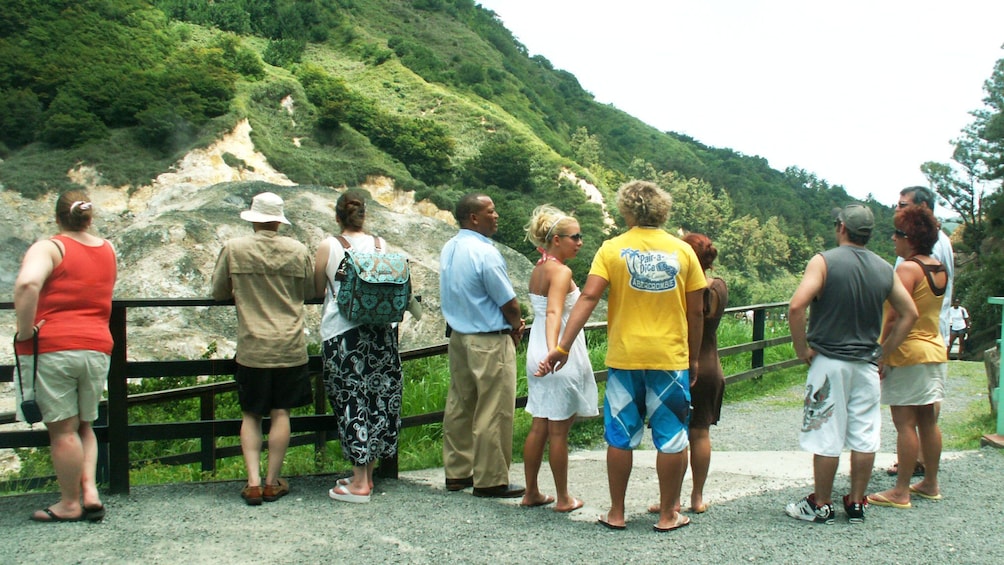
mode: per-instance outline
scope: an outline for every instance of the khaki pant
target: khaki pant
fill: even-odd
[[[490,487],[509,484],[509,467],[512,457],[513,416],[515,407],[516,377],[515,347],[509,335],[453,334],[449,343],[449,360],[451,379],[444,415],[443,449],[445,476],[451,479],[461,479],[473,476],[475,487]]]

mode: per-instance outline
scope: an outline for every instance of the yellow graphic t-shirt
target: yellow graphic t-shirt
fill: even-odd
[[[630,370],[643,369],[684,370],[689,368],[688,329],[686,315],[686,293],[706,288],[707,283],[695,253],[688,244],[661,229],[635,227],[624,234],[604,242],[594,258],[589,274],[601,277],[610,283],[608,301],[608,351],[605,362],[608,367]]]

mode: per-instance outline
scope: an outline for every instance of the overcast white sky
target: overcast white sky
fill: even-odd
[[[950,161],[951,142],[971,120],[968,112],[982,107],[983,84],[1004,52],[1004,0],[850,0],[825,2],[806,0],[478,0],[482,6],[495,12],[531,55],[544,55],[555,67],[570,72],[600,103],[609,103],[659,129],[687,134],[706,144],[766,158],[774,169],[798,166],[862,199],[869,194],[892,205],[904,186],[927,183],[919,168],[924,161]]]

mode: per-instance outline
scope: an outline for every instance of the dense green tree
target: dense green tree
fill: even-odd
[[[532,153],[525,143],[512,136],[501,134],[488,139],[481,147],[479,154],[464,164],[464,178],[475,187],[497,186],[505,189],[528,193],[534,189],[531,167]]]
[[[0,141],[12,148],[16,148],[33,141],[37,129],[43,118],[43,112],[41,103],[36,94],[29,89],[0,90]]]
[[[575,160],[584,167],[590,168],[601,162],[602,154],[602,148],[597,135],[591,135],[586,127],[580,126],[571,137],[570,144]]]
[[[108,129],[97,115],[89,111],[87,103],[83,100],[72,95],[60,93],[50,105],[45,115],[43,126],[39,134],[40,139],[56,147],[70,147],[94,140],[103,138],[108,135]]]

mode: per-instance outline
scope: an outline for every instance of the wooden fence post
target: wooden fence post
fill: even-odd
[[[109,325],[114,344],[110,362],[108,381],[108,426],[107,430],[109,475],[109,492],[115,494],[129,494],[129,456],[128,415],[127,360],[127,333],[126,329],[127,309],[121,305],[113,305]]]
[[[752,340],[755,342],[765,340],[765,332],[766,308],[758,308],[754,310],[753,327],[753,333]],[[752,356],[751,369],[759,368],[764,366],[764,348],[752,350]]]

